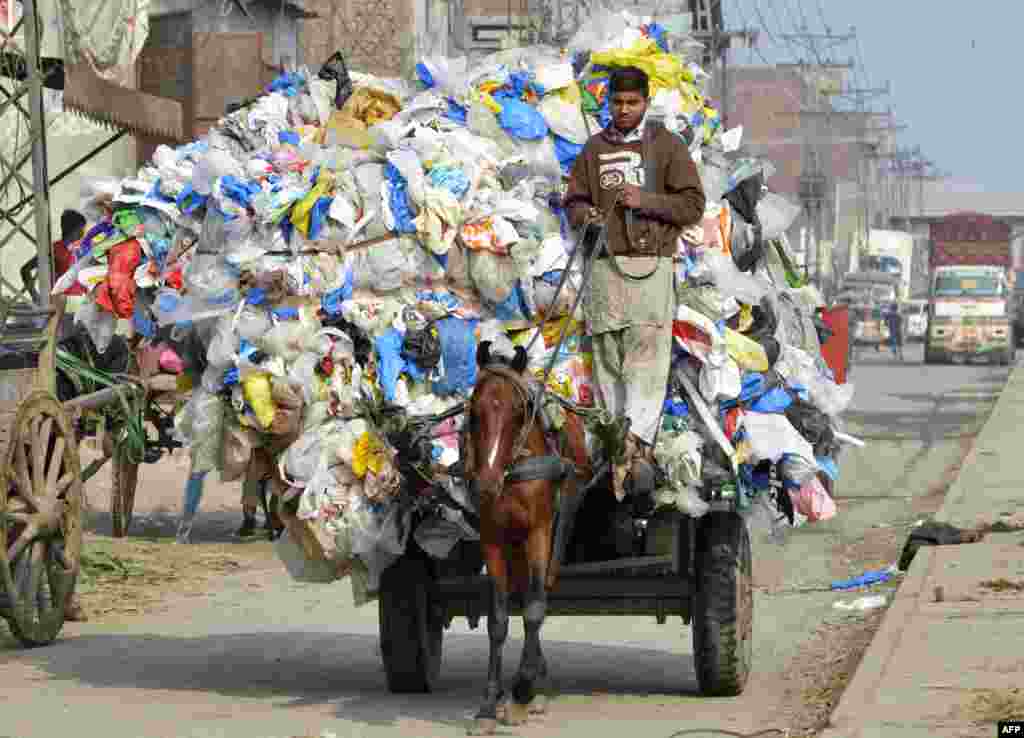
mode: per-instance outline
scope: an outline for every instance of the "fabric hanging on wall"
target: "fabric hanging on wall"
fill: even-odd
[[[65,61],[69,63],[83,62],[89,65],[97,75],[109,81],[120,84],[125,84],[124,75],[130,70],[140,54],[148,36],[149,26],[149,0],[58,0],[61,13]]]

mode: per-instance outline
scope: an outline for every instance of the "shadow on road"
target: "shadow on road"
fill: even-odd
[[[193,638],[139,635],[85,634],[59,641],[48,648],[19,653],[17,658],[45,672],[54,682],[77,682],[90,688],[132,690],[180,690],[273,701],[275,709],[334,704],[338,718],[376,726],[389,726],[401,718],[462,726],[479,705],[487,661],[478,636],[447,635],[441,682],[432,695],[391,695],[387,690],[375,635],[276,632]],[[646,649],[548,641],[545,650],[559,696],[579,695],[698,695],[691,656]],[[506,689],[510,689],[522,646],[521,641],[510,639],[506,647]],[[0,648],[0,663],[13,656],[14,650]],[[680,637],[677,630],[665,638]]]

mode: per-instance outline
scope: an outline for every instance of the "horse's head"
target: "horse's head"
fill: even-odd
[[[533,399],[527,380],[522,376],[528,362],[527,352],[521,347],[516,347],[514,359],[509,360],[490,356],[490,342],[482,342],[477,351],[477,362],[481,370],[468,405],[468,426],[465,447],[465,473],[476,485],[481,494],[496,496],[502,492],[506,470],[513,464],[525,445]]]

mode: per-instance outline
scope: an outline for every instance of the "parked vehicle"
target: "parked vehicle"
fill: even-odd
[[[1011,364],[1015,355],[1013,295],[1015,273],[1011,271],[1011,232],[1008,224],[978,213],[957,213],[931,225],[930,282],[928,321],[924,361],[928,364],[951,360],[984,357],[1003,365]]]

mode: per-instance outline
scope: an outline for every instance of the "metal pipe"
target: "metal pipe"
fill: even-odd
[[[46,124],[43,103],[43,79],[40,67],[40,26],[36,0],[23,0],[23,17],[25,21],[26,69],[32,132],[32,161],[37,250],[39,258],[38,263],[39,297],[42,308],[49,305],[52,286],[53,265],[51,242],[49,186],[47,167]]]

